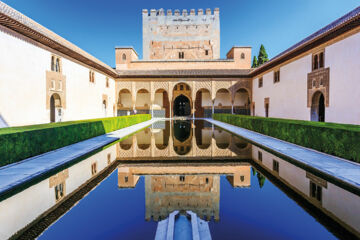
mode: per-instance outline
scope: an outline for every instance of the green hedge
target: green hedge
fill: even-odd
[[[87,139],[107,133],[129,126],[151,119],[151,114],[139,114],[137,115],[85,120],[54,123],[44,124],[5,128],[0,129],[0,166],[3,166],[12,163],[53,150]]]
[[[214,114],[213,119],[241,127],[299,145],[317,150],[326,153],[348,159],[353,161],[360,162],[360,125],[356,125],[318,122],[297,120],[270,118],[225,114]]]

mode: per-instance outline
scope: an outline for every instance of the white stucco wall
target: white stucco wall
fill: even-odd
[[[325,67],[330,67],[330,89],[329,99],[330,103],[328,108],[326,108],[325,117],[325,121],[330,122],[334,122],[356,124],[360,124],[360,110],[359,106],[360,100],[360,63],[359,59],[360,53],[360,32],[343,40],[329,46],[325,48]]]
[[[106,88],[106,76],[100,73],[95,71],[95,83],[89,83],[89,68],[40,45],[17,34],[11,32],[4,27],[0,27],[0,44],[1,48],[0,61],[0,115],[2,119],[2,125],[15,126],[50,122],[50,110],[46,109],[46,71],[50,71],[51,65],[51,57],[52,53],[62,57],[62,64],[63,73],[66,77],[66,109],[63,110],[63,121],[105,117],[102,105],[102,95],[106,94],[108,98],[107,117],[113,116],[113,106],[115,98],[115,83],[113,79],[109,78],[109,88]]]
[[[310,108],[307,108],[307,75],[311,70],[311,55],[306,56],[288,64],[280,68],[280,82],[276,83],[273,82],[273,71],[267,73],[263,75],[263,88],[258,88],[258,78],[255,78],[253,82],[253,100],[255,103],[255,116],[265,116],[264,98],[269,98],[269,117],[288,118],[306,120],[310,120]]]

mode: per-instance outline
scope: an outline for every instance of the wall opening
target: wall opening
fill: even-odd
[[[319,90],[318,92],[314,93],[312,100],[311,111],[311,121],[314,121],[325,122],[325,99],[323,93],[322,94]]]

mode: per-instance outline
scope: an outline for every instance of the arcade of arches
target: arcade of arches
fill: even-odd
[[[229,113],[236,114],[251,115],[252,97],[252,87],[250,79],[239,79],[228,81],[171,81],[120,81],[117,82],[117,112],[118,116],[134,114],[135,113],[149,113],[156,117],[186,117],[207,118],[211,117],[213,113]]]

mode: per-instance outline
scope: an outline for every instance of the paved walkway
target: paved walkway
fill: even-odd
[[[287,142],[255,132],[229,124],[219,121],[211,119],[205,119],[208,121],[222,128],[242,137],[247,140],[254,142],[261,147],[266,149],[270,149],[274,152],[290,159],[326,175],[327,176],[351,186],[356,192],[360,192],[360,164],[356,163],[340,158],[319,152],[318,151],[303,147]]]
[[[4,166],[0,168],[0,197],[11,190],[37,177],[44,175],[49,172],[93,151],[109,144],[117,140],[146,127],[159,120],[155,118],[150,120],[106,134],[89,139],[52,151],[33,157],[21,161],[16,163]]]

